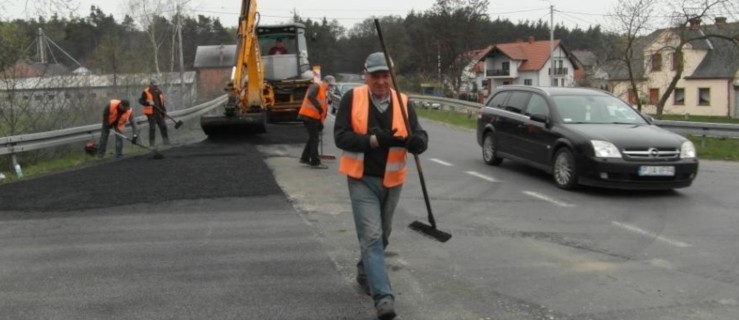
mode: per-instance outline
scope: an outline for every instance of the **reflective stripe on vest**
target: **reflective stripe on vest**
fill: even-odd
[[[152,92],[151,94],[149,87],[145,88],[144,92],[147,98],[146,99],[150,104],[150,106],[143,106],[143,113],[146,115],[152,115],[154,112],[154,98]],[[165,99],[164,94],[160,92],[160,101],[164,106]]]
[[[327,92],[328,84],[321,82],[318,87],[317,99],[320,103],[322,109],[320,114],[317,107],[315,107],[313,103],[308,97],[308,92],[305,96],[299,112],[300,115],[311,118],[323,121],[326,117],[328,108],[327,97]]]
[[[407,170],[406,160],[407,152],[404,147],[389,147],[383,182],[384,187],[392,187],[400,185],[404,183]],[[353,89],[352,113],[351,114],[352,129],[355,133],[362,134],[367,134],[368,121],[370,109],[369,92],[368,86],[364,85]],[[339,163],[339,172],[358,179],[363,177],[364,171],[364,153],[359,153],[347,151],[343,151]],[[408,133],[401,112],[397,91],[391,89],[391,94],[395,97],[392,99],[393,117],[392,121],[393,128],[397,130],[395,136],[407,137]],[[408,97],[404,94],[400,94],[400,98],[403,99],[403,105],[407,107]]]
[[[119,117],[119,106],[121,102],[120,100],[111,100],[109,104],[109,113],[107,123],[111,126],[115,126],[118,132],[122,132],[132,113],[132,109],[130,108]],[[118,124],[114,123],[118,118]]]

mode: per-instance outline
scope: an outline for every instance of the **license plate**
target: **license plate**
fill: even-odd
[[[675,176],[675,166],[640,166],[639,169],[639,176]]]

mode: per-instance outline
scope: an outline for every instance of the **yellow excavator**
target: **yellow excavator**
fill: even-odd
[[[204,115],[200,120],[202,130],[209,136],[237,133],[262,133],[266,132],[268,122],[287,121],[296,121],[299,110],[308,87],[317,80],[309,62],[304,25],[299,23],[269,26],[258,26],[257,0],[243,0],[239,20],[236,63],[232,72],[231,81],[226,84],[225,90],[228,97],[221,115]],[[274,46],[283,47],[275,51]]]

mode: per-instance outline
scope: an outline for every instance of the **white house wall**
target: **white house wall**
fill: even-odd
[[[563,62],[562,68],[568,69],[567,75],[555,77],[559,79],[564,79],[564,85],[560,83],[559,86],[571,87],[575,85],[574,76],[575,71],[574,66],[570,60],[567,56],[564,50],[559,46],[554,48],[553,57],[557,60],[562,60]],[[541,86],[551,86],[551,80],[549,73],[549,69],[552,68],[552,59],[548,59],[541,70],[538,71],[539,82]]]

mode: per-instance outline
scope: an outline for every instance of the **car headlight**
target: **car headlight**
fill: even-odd
[[[686,141],[682,143],[680,157],[684,159],[688,159],[695,158],[696,156],[696,150],[694,144],[690,141]]]
[[[620,152],[616,146],[612,143],[607,141],[595,140],[590,140],[593,147],[595,156],[601,158],[621,158],[622,156]]]

